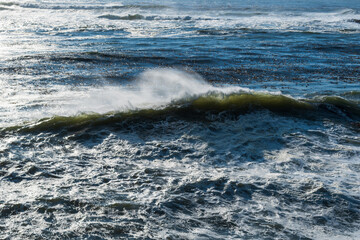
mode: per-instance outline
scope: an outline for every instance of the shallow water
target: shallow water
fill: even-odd
[[[299,239],[356,239],[359,234],[360,216],[360,86],[359,82],[360,70],[360,1],[219,1],[215,0],[173,1],[39,1],[0,1],[0,239]]]

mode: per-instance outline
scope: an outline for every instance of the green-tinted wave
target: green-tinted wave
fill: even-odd
[[[248,113],[253,111],[266,110],[279,114],[316,120],[320,120],[324,118],[332,118],[352,122],[356,122],[360,120],[360,107],[355,103],[340,97],[317,97],[310,99],[303,99],[299,100],[282,95],[275,95],[263,93],[259,93],[217,94],[213,93],[193,98],[188,98],[173,102],[163,107],[144,109],[138,109],[121,112],[110,112],[105,114],[91,113],[83,113],[73,116],[54,116],[50,118],[45,118],[33,123],[29,123],[19,126],[9,127],[1,131],[18,131],[22,132],[51,131],[63,130],[70,131],[75,131],[87,128],[118,125],[127,126],[132,123],[136,122],[155,121],[165,119],[169,117],[194,121],[208,121],[215,118],[208,118],[209,115],[215,116],[220,114],[225,117]]]
[[[203,96],[196,99],[192,102],[192,106],[196,109],[209,111],[213,111],[240,110],[248,110],[252,108],[256,108],[257,109],[262,108],[277,112],[311,109],[314,107],[312,105],[304,101],[296,100],[292,98],[282,95],[278,95],[264,94],[257,93],[255,94],[242,94],[220,95],[213,95]]]

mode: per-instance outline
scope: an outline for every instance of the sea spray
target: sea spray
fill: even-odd
[[[131,83],[125,86],[109,86],[94,88],[90,88],[85,90],[86,97],[79,99],[74,99],[74,101],[72,109],[78,112],[89,112],[104,113],[112,111],[118,111],[116,112],[148,108],[155,108],[165,106],[173,101],[188,97],[194,97],[216,89],[204,81],[199,75],[182,71],[177,69],[164,69],[158,68],[145,71]],[[237,90],[239,88],[233,88],[233,91]],[[221,91],[220,87],[218,90]]]
[[[211,92],[228,93],[249,90],[239,87],[214,87],[207,83],[200,75],[176,69],[166,68],[158,68],[145,71],[141,74],[128,85],[97,86],[71,87],[53,85],[52,90],[44,93],[41,90],[18,94],[8,99],[8,104],[4,98],[3,105],[8,107],[11,111],[2,113],[12,115],[12,124],[28,121],[33,121],[54,116],[72,116],[83,113],[93,113],[104,114],[110,112],[124,112],[132,110],[164,107],[174,101],[187,98],[193,98]],[[19,109],[15,107],[20,105],[33,106],[26,109]]]

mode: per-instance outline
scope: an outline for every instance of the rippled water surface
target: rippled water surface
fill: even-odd
[[[205,0],[121,1],[102,0],[80,1],[54,0],[0,1],[0,239],[357,239],[360,233],[360,2],[356,0],[272,1]]]

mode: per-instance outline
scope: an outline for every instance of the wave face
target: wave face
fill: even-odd
[[[356,0],[255,1],[245,0],[191,0],[116,1],[110,0],[54,0],[0,1],[0,239],[325,239],[357,239],[360,234],[360,164],[360,101],[359,78],[360,1]]]
[[[149,118],[176,116],[182,118],[206,119],[211,115],[237,115],[248,112],[265,110],[280,114],[285,114],[296,117],[312,117],[317,120],[321,120],[325,117],[339,119],[356,122],[360,117],[359,99],[352,99],[357,96],[356,92],[343,93],[343,97],[321,95],[310,98],[301,98],[297,99],[274,92],[262,91],[257,91],[237,86],[216,87],[204,81],[201,76],[194,73],[168,68],[170,69],[154,69],[143,72],[133,84],[126,86],[112,86],[93,88],[81,88],[76,90],[64,89],[55,89],[50,93],[38,93],[25,95],[20,98],[9,98],[7,104],[14,107],[8,107],[8,113],[3,113],[3,130],[10,129],[34,128],[39,127],[44,130],[54,127],[59,128],[81,124],[90,125],[99,121],[107,124],[111,121],[115,123],[135,118],[142,120]],[[22,107],[27,105],[26,112]],[[11,120],[6,124],[6,119]],[[13,125],[17,122],[21,125]],[[16,101],[16,105],[11,103]]]

